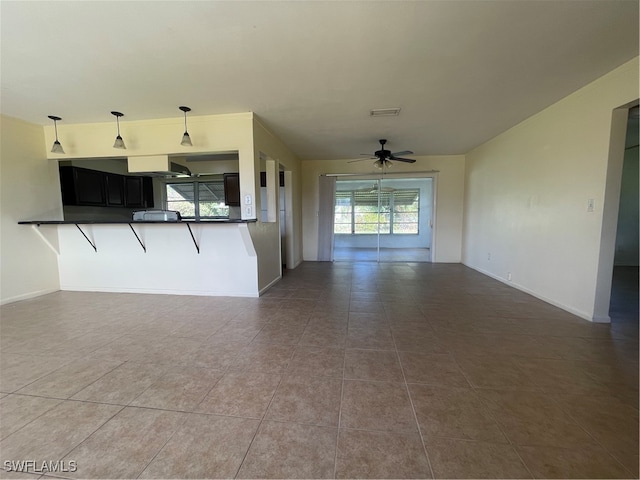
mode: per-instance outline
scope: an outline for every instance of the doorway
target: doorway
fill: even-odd
[[[625,143],[616,234],[613,273],[609,314],[612,323],[631,323],[637,325],[639,318],[639,249],[639,205],[640,201],[639,184],[639,107],[635,106],[629,110]]]
[[[433,177],[407,177],[364,178],[354,179],[336,179],[333,231],[333,261],[396,262],[430,262],[432,257],[433,206]]]

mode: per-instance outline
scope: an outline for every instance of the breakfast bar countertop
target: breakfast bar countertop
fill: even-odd
[[[96,253],[97,247],[95,242],[80,225],[128,225],[131,231],[146,254],[147,250],[145,244],[132,225],[145,225],[149,224],[160,225],[174,225],[179,224],[186,225],[194,245],[198,254],[200,253],[200,246],[198,241],[192,230],[191,225],[202,224],[209,224],[240,225],[257,222],[257,219],[223,219],[193,220],[134,220],[116,219],[108,220],[104,219],[94,220],[41,220],[21,221],[17,224],[26,225],[31,225],[34,230],[38,231],[41,225],[74,225],[80,232]],[[59,253],[56,249],[42,234],[38,232],[42,239],[57,253]]]
[[[206,224],[214,224],[221,223],[225,224],[232,223],[249,223],[256,222],[256,219],[218,219],[196,220],[184,220],[170,221],[156,220],[152,221],[148,220],[131,220],[115,219],[113,220],[42,220],[20,221],[17,224],[28,225],[61,225],[68,224],[72,225],[83,224],[167,224],[201,223]]]

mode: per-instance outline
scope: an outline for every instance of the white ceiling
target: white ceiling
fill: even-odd
[[[507,1],[268,1],[42,2],[1,0],[1,112],[38,124],[48,124],[47,114],[60,115],[65,123],[113,121],[110,110],[121,110],[127,120],[181,116],[178,105],[190,105],[193,115],[254,111],[302,159],[352,158],[378,149],[378,138],[387,138],[390,151],[410,149],[417,154],[457,154],[466,152],[618,66],[638,55],[638,0],[544,1],[515,0]],[[402,107],[400,117],[370,118],[370,108]]]

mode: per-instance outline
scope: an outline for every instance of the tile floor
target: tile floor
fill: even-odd
[[[75,463],[77,471],[54,474],[74,478],[638,478],[638,318],[608,325],[593,325],[460,265],[307,263],[287,273],[281,282],[260,299],[60,292],[1,308],[0,421],[0,467],[7,461],[36,460],[41,470],[43,461]],[[39,478],[35,475],[3,471],[3,478]]]
[[[333,257],[336,262],[378,262],[431,262],[430,248],[391,248],[381,247],[379,253],[377,248],[351,247],[340,247],[334,246]]]

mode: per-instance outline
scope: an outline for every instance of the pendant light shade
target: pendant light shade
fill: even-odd
[[[57,128],[57,121],[61,120],[61,118],[56,116],[49,115],[48,118],[49,118],[54,121],[55,136],[55,140],[52,147],[51,152],[54,153],[61,154],[65,154],[65,152],[61,144],[58,139]]]
[[[110,113],[116,117],[117,125],[117,135],[114,143],[113,148],[124,149],[126,149],[126,147],[122,137],[121,138],[119,127],[119,118],[125,115],[121,113],[116,111],[113,111]]]
[[[187,112],[191,111],[192,110],[188,107],[184,106],[180,106],[179,108],[183,113],[184,111],[184,118],[185,130],[182,138],[181,145],[184,146],[193,146],[190,136],[187,130]]]

